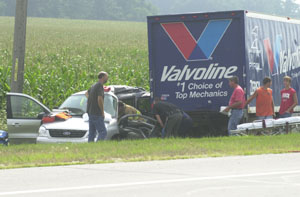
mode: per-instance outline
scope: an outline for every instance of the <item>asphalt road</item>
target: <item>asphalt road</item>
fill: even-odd
[[[39,197],[58,196],[131,196],[173,196],[177,197],[188,196],[212,196],[233,197],[237,196],[250,197],[258,196],[271,197],[285,197],[300,196],[300,154],[285,154],[281,155],[269,155],[236,157],[214,158],[184,160],[143,162],[90,165],[68,166],[35,168],[4,170],[0,170],[0,197],[5,196]]]

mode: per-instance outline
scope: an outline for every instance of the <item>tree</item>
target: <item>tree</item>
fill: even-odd
[[[47,17],[60,18],[83,19],[110,20],[126,20],[141,21],[145,21],[147,15],[152,15],[157,13],[157,10],[152,4],[145,0],[80,0],[29,0],[28,11],[28,16],[35,17]],[[14,16],[15,10],[15,0],[0,0],[0,15],[10,16]]]
[[[198,12],[222,11],[231,10],[246,10],[275,15],[288,16],[294,17],[296,18],[300,18],[300,5],[294,0],[243,0],[184,0],[186,1],[179,0],[147,0],[150,2],[159,7],[160,13],[161,14],[177,13]]]
[[[16,1],[10,0],[1,0],[0,2],[4,4],[4,14],[2,15],[7,16],[14,16],[15,14]]]
[[[6,4],[5,6],[4,2],[0,2],[0,15],[4,15],[5,8]]]
[[[285,0],[285,2],[283,2],[283,14],[286,14],[286,16],[296,17],[300,18],[299,8],[299,4],[295,3],[295,0]]]

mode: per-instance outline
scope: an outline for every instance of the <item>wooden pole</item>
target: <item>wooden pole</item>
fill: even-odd
[[[26,36],[27,12],[28,0],[16,0],[15,26],[14,33],[13,55],[12,67],[11,84],[11,92],[23,93],[24,75],[25,52]]]

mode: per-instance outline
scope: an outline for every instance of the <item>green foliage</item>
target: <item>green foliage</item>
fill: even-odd
[[[43,166],[66,165],[84,164],[93,163],[107,163],[133,161],[144,161],[155,160],[178,159],[197,158],[206,157],[217,157],[239,155],[252,155],[278,153],[287,153],[290,151],[300,151],[300,146],[299,142],[300,138],[300,133],[277,136],[260,136],[238,137],[207,138],[195,139],[156,139],[129,141],[111,141],[88,144],[47,144],[43,145],[39,144],[27,145],[13,145],[6,147],[0,145],[0,169],[10,168]]]
[[[184,1],[180,0],[147,0],[151,3],[159,8],[160,13],[166,14],[169,13],[175,13],[198,12],[222,11],[231,10],[246,10],[276,15],[287,16],[298,18],[300,18],[300,5],[294,0],[243,0],[188,0]]]
[[[12,60],[11,52],[7,49],[2,49],[2,47],[0,47],[0,130],[7,130],[6,121],[6,102],[5,98],[6,92],[10,91],[9,83],[10,79],[11,71],[11,67],[7,66],[3,66]]]
[[[80,0],[28,0],[28,16],[37,17],[63,18],[80,19],[107,20],[118,20],[122,21],[126,20],[135,21],[145,21],[147,15],[157,14],[157,9],[145,0]],[[0,0],[0,15],[9,16],[14,16],[15,8],[15,0]]]
[[[0,130],[2,130],[7,131],[6,118],[6,112],[4,106],[5,106],[5,102],[3,103],[1,103],[0,110]]]
[[[5,12],[6,4],[5,3],[0,1],[0,14],[3,14]]]
[[[146,32],[146,23],[125,22],[95,21],[67,20],[28,18],[26,49],[24,92],[36,98],[50,108],[60,105],[67,97],[76,92],[88,89],[96,80],[99,71],[104,70],[110,74],[109,84],[122,84],[149,88],[148,73],[148,58]],[[1,81],[0,99],[4,102],[4,95],[9,89],[11,70],[11,58],[13,41],[13,18],[4,17],[0,17],[0,69]]]

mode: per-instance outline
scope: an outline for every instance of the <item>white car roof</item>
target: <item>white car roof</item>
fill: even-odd
[[[71,95],[86,95],[84,94],[88,91],[86,89],[85,91],[81,91],[73,94]],[[113,93],[110,91],[108,92],[104,92],[104,94],[107,94],[113,96],[117,98],[117,96]]]

